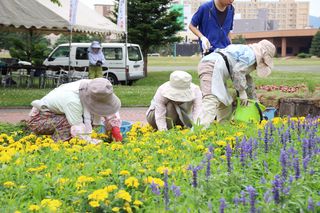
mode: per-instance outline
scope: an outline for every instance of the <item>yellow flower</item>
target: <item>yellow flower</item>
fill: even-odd
[[[164,174],[165,171],[167,171],[167,174],[170,174],[172,170],[172,169],[167,167],[161,166],[159,167],[158,167],[156,171],[160,174]]]
[[[130,172],[126,170],[123,170],[118,173],[121,175],[130,175]]]
[[[67,183],[68,181],[69,183],[69,179],[67,178],[59,178],[56,183],[59,184],[63,185]]]
[[[15,183],[11,181],[6,181],[8,182],[3,183],[3,186],[7,188],[10,188],[15,186]]]
[[[130,177],[125,180],[125,185],[128,187],[133,187],[138,188],[139,184],[138,179],[134,177]]]
[[[43,199],[41,202],[41,206],[46,207],[47,207],[51,210],[50,211],[56,212],[58,208],[62,205],[61,201],[54,199]]]
[[[143,205],[143,202],[139,201],[141,200],[136,200],[132,203],[136,206],[140,206]]]
[[[15,213],[20,213],[22,212],[17,210],[15,211],[13,212]]]
[[[111,174],[112,174],[112,170],[111,169],[107,169],[98,173],[103,176],[107,176]]]
[[[36,211],[40,210],[40,207],[37,205],[30,205],[28,209],[30,211]]]
[[[100,206],[99,202],[97,201],[90,201],[89,204],[90,206],[95,208]]]
[[[144,182],[147,184],[155,183],[156,184],[160,186],[161,187],[165,186],[164,185],[164,183],[161,179],[157,178],[154,178],[150,176],[148,176],[145,180],[144,178]]]
[[[104,188],[104,191],[105,189],[108,193],[113,191],[119,188],[115,185],[110,185]]]
[[[119,212],[120,210],[120,208],[119,207],[116,207],[112,208],[112,211],[115,212]]]
[[[132,213],[132,210],[130,205],[127,201],[124,205],[123,209],[127,212],[130,213]]]
[[[125,200],[129,202],[131,202],[131,195],[127,192],[124,190],[118,190],[120,191],[116,194],[116,198],[119,198]]]
[[[220,141],[216,141],[216,144],[220,146],[224,146],[222,147],[226,146],[227,143],[225,141],[219,140]]]
[[[92,193],[89,195],[88,194],[88,199],[98,201],[104,201],[107,197],[108,199],[108,192],[106,190],[102,189],[97,189],[99,190],[96,190]]]

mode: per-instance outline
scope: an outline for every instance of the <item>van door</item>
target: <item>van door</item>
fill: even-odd
[[[113,84],[117,84],[120,81],[126,81],[125,71],[124,60],[124,54],[123,47],[119,46],[120,47],[103,47],[103,52],[105,56],[106,62],[106,67],[109,69],[103,71],[104,76],[108,78]]]
[[[128,69],[129,67],[128,76],[128,80],[135,80],[140,79],[144,77],[144,63],[141,51],[139,46],[135,46],[131,45],[132,46],[128,46]]]

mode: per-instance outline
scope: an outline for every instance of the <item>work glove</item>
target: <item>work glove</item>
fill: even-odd
[[[121,134],[120,129],[119,127],[113,127],[111,131],[112,134],[112,138],[114,141],[121,142],[122,140],[123,139]]]
[[[211,45],[208,39],[204,36],[203,35],[200,39],[202,43],[202,45],[203,53],[204,53],[208,52],[211,47]]]
[[[102,65],[102,61],[98,60],[96,63],[96,66],[101,66]]]
[[[248,104],[248,99],[247,94],[245,90],[239,92],[240,104],[243,106],[247,106]]]

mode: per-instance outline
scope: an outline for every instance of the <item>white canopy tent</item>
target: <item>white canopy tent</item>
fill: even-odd
[[[0,30],[25,30],[49,33],[56,33],[69,32],[70,27],[69,20],[70,0],[60,0],[61,6],[53,3],[49,0],[0,0]],[[86,33],[94,33],[110,35],[111,34],[122,34],[124,31],[108,19],[99,14],[79,1],[77,8],[77,16],[76,21],[72,28],[72,31]]]

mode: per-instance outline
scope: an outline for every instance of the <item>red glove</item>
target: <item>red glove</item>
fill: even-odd
[[[112,130],[112,136],[113,140],[118,141],[116,142],[121,142],[123,138],[122,137],[120,130],[120,128],[118,127],[113,127]]]

